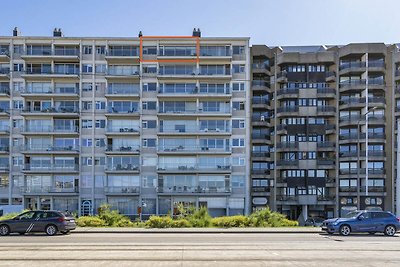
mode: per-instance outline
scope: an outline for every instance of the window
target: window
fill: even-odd
[[[231,180],[231,184],[233,188],[244,188],[245,184],[245,176],[239,175],[232,175]]]
[[[97,120],[96,119],[95,124],[96,129],[105,128],[106,123],[105,120]]]
[[[92,83],[82,83],[82,90],[83,92],[87,92],[92,91],[93,85],[92,87]]]
[[[87,166],[91,166],[93,165],[93,161],[92,157],[82,157],[82,165]]]
[[[104,166],[105,164],[105,157],[95,157],[95,166]]]
[[[83,64],[82,67],[82,72],[85,73],[92,73],[93,71],[93,65],[91,64]]]
[[[13,127],[16,128],[22,128],[23,126],[23,120],[21,119],[14,119],[13,122]]]
[[[92,120],[88,120],[84,119],[83,121],[82,119],[82,128],[86,129],[84,128],[91,129],[93,126],[93,122]]]
[[[239,64],[233,64],[233,73],[245,73],[245,65]]]
[[[243,147],[245,146],[245,142],[244,139],[233,139],[232,144],[233,147]]]
[[[23,157],[21,156],[14,156],[13,158],[12,156],[13,166],[22,166],[23,164]]]
[[[245,91],[245,83],[233,83],[232,86],[232,90],[235,91]]]
[[[92,54],[92,46],[86,45],[84,46],[83,47],[83,54],[89,55],[87,54]]]
[[[157,166],[157,157],[145,157],[143,158],[143,162],[142,166]]]
[[[22,91],[23,87],[23,83],[21,82],[14,82],[13,87],[13,88],[15,92],[19,92]]]
[[[22,63],[17,63],[19,64],[14,64],[14,66],[13,70],[16,72],[22,72],[24,70],[23,65]]]
[[[13,48],[14,54],[23,54],[24,50],[23,49],[23,45],[14,45]]]
[[[22,110],[23,108],[23,100],[15,100],[14,99],[13,104],[14,109],[18,110]]]
[[[142,187],[145,188],[155,188],[157,185],[157,180],[156,176],[152,176],[151,175],[147,176],[143,176],[142,179]]]
[[[97,101],[95,102],[96,110],[105,110],[106,108],[106,103],[103,101]]]
[[[245,128],[245,120],[243,119],[233,119],[232,122],[232,128],[236,128],[243,129]]]
[[[106,64],[96,64],[95,67],[95,72],[98,73],[106,73],[106,68],[107,70]]]
[[[103,138],[96,138],[95,141],[95,146],[98,147],[105,147],[105,139]]]
[[[93,106],[92,101],[82,101],[82,109],[85,110],[92,110],[93,108]]]
[[[245,158],[241,157],[233,157],[232,160],[232,165],[235,166],[245,166]]]
[[[245,103],[242,101],[236,102],[238,101],[236,101],[232,102],[233,111],[234,110],[245,110]]]
[[[156,102],[154,101],[150,101],[148,102],[143,102],[142,104],[143,110],[156,110]]]
[[[156,147],[156,139],[143,139],[143,147]]]
[[[233,55],[244,55],[245,53],[245,46],[233,46]]]
[[[93,141],[90,137],[89,139],[83,139],[83,146],[86,147],[92,147],[93,143]]]
[[[156,128],[156,120],[144,120],[143,122],[142,120],[142,125],[143,129],[151,129]]]
[[[157,84],[155,83],[144,83],[143,86],[143,92],[156,92],[157,88]]]
[[[104,55],[105,53],[105,49],[106,51],[105,46],[96,46],[96,54],[100,55]]]

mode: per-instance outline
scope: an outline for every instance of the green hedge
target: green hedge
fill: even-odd
[[[238,227],[291,227],[298,226],[298,222],[289,220],[282,214],[269,210],[268,208],[257,211],[248,216],[240,215],[211,218],[206,208],[201,208],[197,210],[192,208],[190,209],[178,208],[178,215],[175,215],[173,219],[171,216],[152,216],[145,222],[137,221],[133,222],[127,217],[120,214],[116,211],[110,209],[109,205],[103,205],[99,210],[99,215],[95,216],[88,216],[80,217],[77,221],[78,226],[85,227],[100,227],[104,226],[113,227],[168,228],[183,228],[196,227],[200,228],[211,227],[225,228]]]

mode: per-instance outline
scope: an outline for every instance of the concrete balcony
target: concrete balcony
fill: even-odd
[[[140,146],[132,146],[128,145],[124,146],[118,146],[108,145],[105,152],[107,154],[139,154],[140,152]]]
[[[317,97],[320,98],[335,98],[336,96],[336,89],[332,88],[317,88]]]
[[[110,196],[136,196],[140,195],[140,187],[138,186],[106,186],[105,185],[104,190],[105,195]]]
[[[20,147],[20,150],[22,154],[69,154],[79,154],[80,148],[81,147],[75,146],[51,146],[53,145],[47,146],[41,146],[25,145]]]
[[[127,164],[119,164],[108,166],[105,167],[105,172],[108,173],[139,173],[140,171],[139,165],[133,164],[134,163],[129,163]]]
[[[79,195],[79,187],[70,187],[66,188],[47,186],[27,186],[23,187],[20,187],[20,193],[23,195],[28,195],[32,196],[35,195],[35,196],[43,195],[50,196],[48,195],[59,196],[72,196]]]
[[[73,165],[57,164],[25,164],[23,168],[22,172],[27,173],[78,173],[79,171],[79,165],[77,164]]]
[[[25,109],[21,111],[21,115],[26,116],[36,116],[34,115],[41,116],[45,116],[43,115],[50,116],[54,116],[61,117],[59,116],[74,117],[78,117],[80,113],[78,108],[69,108],[65,107],[65,108],[60,107],[58,108],[57,108],[52,107],[43,109],[37,108],[31,108]]]
[[[157,187],[157,193],[160,195],[206,195],[215,196],[219,195],[222,196],[226,195],[230,195],[232,191],[230,187],[209,187],[193,186],[177,185],[175,186],[169,186]]]
[[[342,62],[339,66],[339,75],[350,74],[358,74],[362,73],[366,71],[366,62],[360,61],[356,61],[358,62]]]
[[[299,89],[297,88],[282,88],[277,91],[277,99],[292,98],[298,98],[299,96]]]
[[[44,126],[27,126],[22,129],[21,133],[25,135],[75,135],[79,134],[79,127],[64,127]]]
[[[224,148],[214,148],[198,146],[185,146],[182,145],[178,146],[160,146],[159,145],[157,154],[169,154],[171,155],[188,154],[231,154],[231,148],[228,147]]]

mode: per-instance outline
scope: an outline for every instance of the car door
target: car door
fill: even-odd
[[[34,232],[43,232],[45,227],[44,225],[46,221],[47,216],[47,212],[43,211],[37,211],[34,217],[32,229],[29,231]]]
[[[376,227],[373,222],[372,216],[371,212],[364,212],[358,216],[357,221],[357,231],[364,232],[373,231]]]
[[[22,214],[18,216],[17,217],[15,221],[14,226],[12,230],[14,232],[30,232],[32,229],[32,222],[34,221],[34,217],[36,213],[35,211],[29,211],[27,212]]]

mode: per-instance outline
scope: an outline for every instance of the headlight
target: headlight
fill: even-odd
[[[333,225],[335,226],[339,224],[339,222],[334,222]]]

